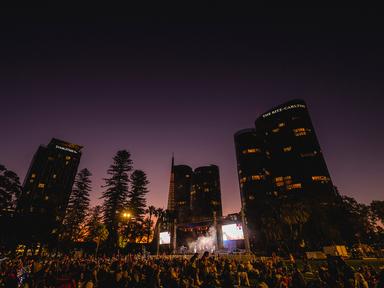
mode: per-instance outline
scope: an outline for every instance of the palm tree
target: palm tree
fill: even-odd
[[[166,212],[167,211],[161,208],[157,208],[155,214],[157,218],[156,224],[155,226],[155,230],[154,234],[156,235],[156,254],[158,254],[159,250],[159,245],[160,227],[159,227],[160,225],[163,221],[165,217]]]
[[[151,206],[148,207],[145,212],[150,215],[149,216],[149,217],[147,225],[147,243],[149,243],[150,233],[151,235],[152,221],[152,216],[155,215],[156,215],[157,211],[156,207],[155,207],[151,205]]]

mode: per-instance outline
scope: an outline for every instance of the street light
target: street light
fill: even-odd
[[[125,218],[129,219],[131,216],[131,214],[127,212],[125,212],[122,214],[123,218]]]

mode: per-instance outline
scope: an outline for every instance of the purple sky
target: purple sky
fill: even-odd
[[[215,164],[220,167],[222,198],[224,213],[237,212],[240,207],[233,136],[236,131],[253,126],[254,120],[262,113],[274,106],[294,98],[303,98],[308,104],[314,125],[334,183],[342,193],[364,202],[383,198],[384,161],[383,112],[383,33],[369,26],[379,27],[368,13],[361,21],[371,19],[362,26],[357,22],[350,26],[343,22],[356,19],[353,13],[349,19],[338,20],[330,26],[315,25],[317,15],[307,15],[305,20],[314,18],[313,26],[301,25],[299,19],[289,27],[283,26],[285,18],[268,15],[251,15],[247,12],[227,12],[230,17],[223,16],[195,18],[181,15],[172,20],[148,15],[144,18],[106,17],[83,18],[78,16],[70,19],[52,16],[46,19],[8,15],[0,24],[3,43],[0,49],[0,111],[2,127],[0,138],[0,163],[18,173],[23,181],[33,155],[39,144],[47,144],[53,137],[84,145],[80,168],[87,167],[93,174],[92,204],[97,203],[102,190],[103,179],[117,149],[126,149],[131,152],[135,168],[145,170],[151,183],[147,203],[160,207],[166,207],[172,151],[175,155],[175,164],[187,164],[194,168],[202,165]]]

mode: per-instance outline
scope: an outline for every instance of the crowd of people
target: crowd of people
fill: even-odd
[[[307,260],[301,263],[299,268],[294,261],[284,261],[276,256],[266,259],[260,259],[253,257],[233,257],[212,255],[206,252],[200,256],[196,254],[191,257],[181,256],[147,256],[135,255],[108,257],[97,257],[90,256],[84,257],[63,255],[57,256],[33,257],[35,256],[5,257],[0,260],[0,287],[21,287],[25,288],[46,287],[55,287],[66,288],[83,287],[87,288],[98,287],[127,287],[131,288],[145,287],[156,288],[235,287],[285,288],[292,287],[298,288],[313,287],[384,288],[384,271],[377,267],[364,265],[354,268],[348,265],[340,258],[330,257],[327,261],[313,268]]]

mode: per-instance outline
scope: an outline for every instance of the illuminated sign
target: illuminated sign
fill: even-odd
[[[71,152],[76,154],[78,152],[74,150],[66,147],[62,147],[62,146],[57,145],[55,146],[58,150],[59,149],[66,151]]]
[[[160,232],[160,245],[165,244],[170,244],[171,240],[171,237],[170,232],[166,231],[167,232]]]
[[[269,112],[262,115],[263,118],[265,118],[278,113],[288,110],[292,109],[301,108],[305,109],[307,107],[303,104],[294,104],[286,106],[285,106],[274,110]]]
[[[229,224],[227,225],[223,225],[222,228],[223,239],[224,241],[229,240],[240,240],[244,239],[244,236],[242,226],[241,224]]]

